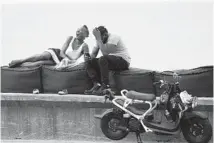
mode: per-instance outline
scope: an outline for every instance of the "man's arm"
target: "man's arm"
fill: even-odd
[[[117,47],[119,47],[121,49],[126,49],[126,48],[122,40],[120,39],[122,38],[119,38],[117,43]]]
[[[67,57],[65,53],[73,37],[74,36],[70,36],[66,39],[65,43],[64,43],[62,48],[60,52],[60,56],[63,58]]]
[[[93,31],[93,35],[95,36],[96,41],[96,45],[93,50],[91,56],[91,58],[96,58],[98,54],[100,47],[101,49],[104,45],[101,39],[101,34],[99,30],[95,28]]]
[[[90,56],[92,57],[90,58],[96,58],[98,54],[99,50],[99,49],[98,45],[94,47]]]

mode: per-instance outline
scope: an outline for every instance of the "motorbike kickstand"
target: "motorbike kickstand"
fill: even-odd
[[[139,132],[136,132],[137,143],[143,143],[141,139],[140,134]]]

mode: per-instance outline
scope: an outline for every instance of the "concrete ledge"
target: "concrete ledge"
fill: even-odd
[[[90,108],[108,108],[113,107],[112,103],[108,100],[105,104],[105,100],[103,96],[88,95],[76,94],[61,95],[55,94],[39,94],[21,93],[1,93],[1,104],[4,105],[7,103],[7,105],[15,102],[16,103],[18,104],[25,103],[36,106],[41,104],[46,104],[47,106],[53,103],[57,106],[67,106],[65,107],[72,106],[78,106]],[[213,111],[213,103],[214,99],[211,97],[199,97],[198,100],[198,105],[195,109],[195,110],[204,111]],[[144,104],[134,104],[140,108],[144,109],[148,108],[148,105]],[[155,99],[159,100],[159,96]]]
[[[123,141],[125,140],[119,141],[103,141],[99,142],[93,141],[78,141],[72,140],[73,141],[68,140],[70,141],[66,140],[4,140],[0,143],[137,143],[136,139],[135,139],[131,141]],[[153,141],[143,141],[143,143],[165,143],[167,142]],[[188,143],[185,141],[179,141],[179,143]],[[172,143],[178,143],[178,141],[172,141],[174,142],[169,142]],[[211,143],[210,141],[209,143]]]
[[[2,142],[0,143],[135,143],[135,139],[134,141],[123,141],[125,140],[119,141],[104,141],[100,142],[92,141],[86,141],[80,140],[82,141],[68,140],[70,141],[66,140],[2,140]],[[154,141],[143,141],[143,143],[164,143],[166,142]],[[169,142],[172,143],[179,143],[175,141],[176,142],[172,141],[174,142]],[[181,143],[187,143],[185,142],[178,142]]]
[[[108,142],[114,143],[104,136],[100,128],[100,123],[98,119],[94,118],[94,115],[101,114],[108,108],[114,107],[111,102],[104,103],[104,97],[100,96],[71,94],[67,95],[47,94],[37,94],[15,93],[1,93],[1,138],[4,140],[14,141],[33,140],[68,140],[72,141],[72,140],[97,142]],[[213,98],[199,98],[199,104],[196,110],[201,110],[209,119],[211,122],[213,119]],[[159,136],[147,134],[143,134],[143,140],[147,142],[161,140],[165,137],[168,141],[168,137]],[[118,142],[135,142],[136,138],[134,134],[130,133],[124,140]],[[169,142],[185,142],[182,135],[178,134],[177,137],[172,137]],[[154,114],[157,119],[161,119],[165,120],[162,114],[163,110],[160,109],[159,111],[155,111]],[[149,107],[145,104],[134,104],[144,110],[145,110]]]

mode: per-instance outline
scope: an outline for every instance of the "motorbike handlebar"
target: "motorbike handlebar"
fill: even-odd
[[[153,85],[161,84],[160,83],[160,81],[156,82],[154,82]]]
[[[159,80],[161,81],[155,82],[152,84],[155,85],[160,84],[160,88],[161,88],[165,85],[172,84],[179,84],[179,82],[173,83],[168,82],[163,80]]]
[[[152,83],[154,84],[153,85],[161,84],[162,85],[168,84],[168,82],[161,80],[157,82]]]

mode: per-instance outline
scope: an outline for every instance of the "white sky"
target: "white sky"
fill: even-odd
[[[108,29],[110,33],[120,35],[129,50],[132,59],[131,66],[144,69],[161,70],[168,70],[190,68],[194,68],[200,66],[213,65],[213,39],[212,35],[213,15],[213,5],[210,3],[204,3],[200,2],[194,3],[181,3],[177,2],[169,3],[164,2],[142,3],[88,3],[84,3],[46,4],[24,4],[2,5],[2,12],[2,65],[8,64],[12,59],[23,58],[33,54],[41,53],[46,49],[52,47],[61,48],[67,36],[74,35],[77,28],[84,24],[88,26],[91,32],[95,26],[104,25]],[[94,38],[91,33],[87,41],[91,51],[94,44]]]

